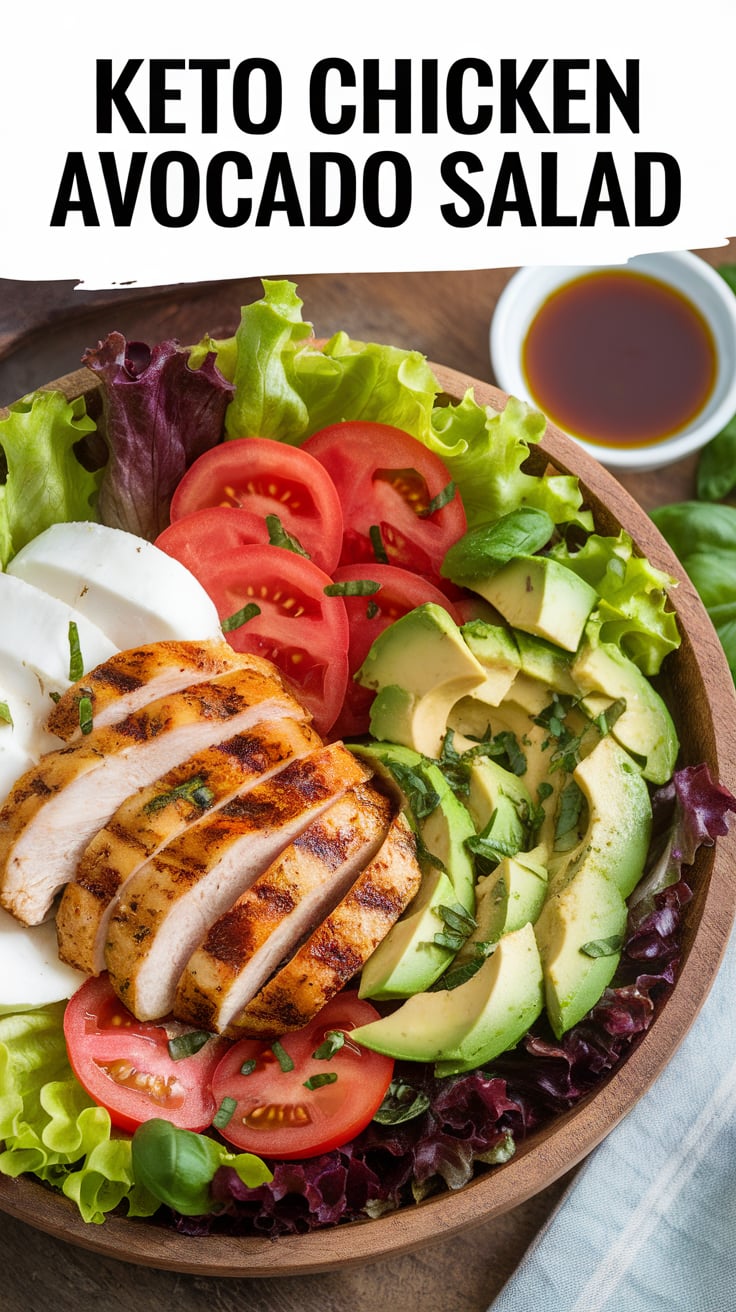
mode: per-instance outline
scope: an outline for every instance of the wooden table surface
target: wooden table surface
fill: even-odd
[[[483,1223],[412,1255],[328,1274],[275,1279],[218,1279],[143,1269],[69,1246],[6,1216],[0,1216],[1,1312],[89,1312],[105,1305],[119,1312],[148,1312],[165,1304],[182,1312],[227,1311],[246,1306],[253,1312],[343,1312],[372,1312],[378,1306],[394,1305],[404,1312],[470,1312],[485,1308],[507,1279],[561,1195],[572,1173],[501,1219]],[[0,404],[7,404],[39,384],[77,368],[83,350],[113,329],[150,342],[169,336],[192,342],[208,331],[214,336],[229,335],[238,323],[240,305],[260,295],[260,282],[251,279],[144,291],[77,292],[71,283],[23,283],[0,280]],[[270,275],[293,277],[318,336],[343,328],[354,337],[415,347],[432,359],[493,383],[488,348],[488,330],[493,307],[512,270],[483,270],[474,272],[389,275]],[[694,495],[692,458],[651,474],[620,479],[645,508]],[[736,239],[727,246],[699,252],[713,264],[736,262]]]

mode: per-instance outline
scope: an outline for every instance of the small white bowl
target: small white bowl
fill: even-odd
[[[540,407],[526,380],[522,364],[522,347],[532,322],[544,301],[558,288],[588,273],[621,267],[646,274],[679,291],[696,306],[712,331],[716,351],[716,379],[708,400],[696,416],[672,436],[635,447],[613,447],[600,442],[588,442],[576,434],[568,434],[606,467],[641,471],[655,469],[691,454],[717,434],[736,413],[736,296],[722,277],[705,261],[689,252],[662,252],[639,256],[624,265],[594,266],[526,266],[511,278],[498,300],[491,323],[490,338],[491,359],[497,383],[503,390]]]

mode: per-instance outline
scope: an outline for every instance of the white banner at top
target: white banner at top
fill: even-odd
[[[736,231],[736,184],[733,164],[733,59],[736,13],[732,0],[703,0],[696,6],[653,0],[592,4],[587,0],[534,0],[406,4],[385,0],[339,6],[280,0],[278,4],[153,0],[146,9],[30,0],[7,20],[0,85],[2,197],[0,277],[28,279],[72,278],[91,288],[300,273],[469,269],[540,263],[620,263],[640,252],[719,245]]]

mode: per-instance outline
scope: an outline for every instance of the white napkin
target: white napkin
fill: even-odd
[[[492,1304],[489,1312],[654,1312],[736,1312],[736,940],[733,936],[710,994],[687,1037],[660,1077],[627,1117],[590,1156],[509,1281]]]

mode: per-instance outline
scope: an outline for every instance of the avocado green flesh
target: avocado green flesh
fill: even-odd
[[[360,998],[389,999],[404,998],[428,989],[438,979],[452,959],[453,951],[434,943],[434,936],[446,929],[438,909],[441,905],[452,906],[456,899],[451,882],[443,872],[435,871],[425,875],[420,892],[410,906],[410,913],[397,922],[368,959],[362,970],[359,994]]]
[[[388,1016],[352,1031],[351,1039],[375,1051],[406,1060],[460,1062],[463,1069],[479,1065],[515,1045],[540,1013],[543,1003],[541,967],[532,927],[526,926],[501,940],[494,952],[467,982],[454,989],[414,995]]]
[[[559,1038],[588,1013],[612,979],[620,958],[620,949],[613,949],[605,955],[593,956],[583,951],[584,946],[613,940],[620,945],[626,928],[627,908],[619,889],[600,869],[591,863],[582,865],[571,880],[555,893],[552,888],[534,928],[542,965],[546,1010],[553,1032]]]
[[[458,955],[458,963],[472,959],[476,944],[495,942],[504,935],[535,921],[543,906],[547,891],[547,874],[544,866],[523,854],[515,858],[505,857],[492,873],[479,879],[476,888],[476,926]]]
[[[598,599],[595,589],[572,571],[550,557],[520,556],[501,567],[485,579],[473,581],[473,589],[495,606],[511,626],[552,642],[563,650],[573,652],[577,650],[586,622]]]
[[[583,694],[603,695],[612,701],[625,700],[625,709],[612,726],[613,737],[629,752],[643,761],[642,772],[645,778],[656,784],[666,783],[674,771],[679,745],[674,724],[664,701],[634,663],[613,645],[585,642],[572,665],[572,673]],[[601,703],[594,701],[588,708],[594,712]]]

